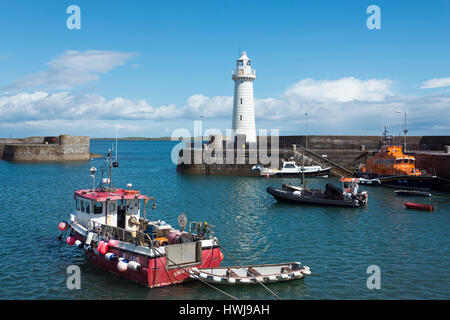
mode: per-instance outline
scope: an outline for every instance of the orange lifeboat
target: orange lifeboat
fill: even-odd
[[[415,168],[415,156],[403,154],[402,146],[392,144],[393,138],[385,131],[383,134],[383,145],[375,155],[367,160],[365,164],[361,164],[355,173],[355,177],[369,179],[379,179],[382,185],[393,187],[398,187],[404,189],[422,189],[427,190],[431,187],[434,177],[428,174],[423,170]]]

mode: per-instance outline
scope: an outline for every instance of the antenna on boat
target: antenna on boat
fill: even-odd
[[[305,145],[305,149],[302,153],[302,181],[303,189],[305,189],[305,184],[304,167],[304,154],[308,147],[307,142],[308,144],[308,113],[305,113],[306,119],[306,136]]]
[[[106,159],[109,168],[108,177],[109,190],[111,190],[112,180],[111,180],[112,162],[112,150],[111,148],[108,152],[107,157],[107,161]]]
[[[115,130],[116,128],[116,133],[115,150],[115,161],[112,163],[113,167],[119,167],[119,164],[117,158],[118,142],[118,136],[117,132],[118,127],[116,124]]]

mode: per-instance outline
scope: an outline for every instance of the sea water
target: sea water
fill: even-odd
[[[129,183],[146,195],[156,197],[157,209],[147,211],[153,220],[163,220],[177,228],[177,217],[184,211],[189,221],[205,221],[214,226],[214,234],[225,248],[223,266],[300,261],[311,268],[312,274],[304,279],[270,285],[270,289],[284,299],[450,299],[449,251],[450,194],[432,191],[432,198],[412,198],[395,196],[392,189],[377,187],[361,187],[369,192],[368,206],[361,209],[299,205],[279,203],[265,191],[268,186],[280,187],[282,182],[300,184],[299,179],[223,176],[199,176],[178,174],[170,154],[177,143],[168,141],[119,141],[119,168],[113,168],[113,181],[116,187],[124,187]],[[60,221],[67,220],[74,207],[73,194],[75,190],[92,188],[89,168],[93,165],[100,169],[104,164],[104,159],[95,159],[89,162],[59,163],[15,163],[0,161],[0,257],[0,299],[228,299],[225,295],[198,281],[164,288],[149,289],[109,273],[90,263],[82,251],[57,239],[61,232],[57,228]],[[219,288],[240,299],[274,299],[272,295],[260,285]],[[79,266],[81,271],[81,289],[68,289],[66,282],[69,276],[66,269],[72,265]],[[91,141],[91,152],[105,155],[115,141]],[[409,210],[404,207],[405,201],[432,204],[436,207],[434,212]],[[374,265],[379,267],[380,289],[368,289],[368,278],[374,275],[367,268]],[[337,178],[310,178],[307,182],[310,187],[324,187],[326,183],[340,184]]]

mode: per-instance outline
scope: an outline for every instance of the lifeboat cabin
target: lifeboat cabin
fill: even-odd
[[[415,168],[415,158],[412,156],[404,155],[401,146],[392,146],[386,145],[381,147],[380,151],[375,155],[367,160],[365,165],[360,165],[360,171],[364,172],[373,173],[379,176],[408,175],[415,176],[419,176],[423,174],[423,171]]]

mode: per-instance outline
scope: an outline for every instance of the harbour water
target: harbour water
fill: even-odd
[[[113,170],[113,180],[116,186],[124,187],[128,182],[144,194],[157,197],[157,209],[149,211],[155,218],[177,227],[177,216],[184,211],[190,221],[205,221],[214,226],[215,234],[230,256],[224,253],[223,265],[235,265],[233,258],[241,264],[273,263],[291,261],[300,261],[311,268],[312,274],[306,279],[271,285],[271,289],[284,299],[450,299],[449,250],[450,226],[450,194],[434,192],[432,198],[409,198],[394,196],[392,189],[365,187],[369,192],[369,206],[359,209],[293,205],[276,202],[265,190],[268,185],[279,186],[282,182],[301,183],[295,179],[274,179],[227,176],[194,176],[178,174],[169,156],[176,143],[165,141],[119,141],[119,168]],[[75,190],[93,186],[88,170],[93,164],[99,169],[105,160],[95,159],[90,162],[60,163],[15,163],[0,161],[1,198],[0,205],[0,254],[2,258],[0,272],[0,299],[227,299],[224,295],[201,283],[192,282],[176,286],[150,290],[106,272],[89,263],[82,251],[58,241],[58,222],[66,220],[73,207],[73,194]],[[238,299],[273,299],[272,295],[258,284],[244,287],[220,287]],[[81,289],[69,290],[66,285],[67,275],[66,270],[69,265],[78,265],[81,269]],[[381,290],[367,289],[367,267],[375,264],[381,269]],[[436,205],[433,213],[405,209],[403,203],[409,201]],[[105,154],[114,141],[91,141],[91,153]],[[337,178],[315,178],[308,181],[310,186],[322,187],[328,182],[339,183]]]

